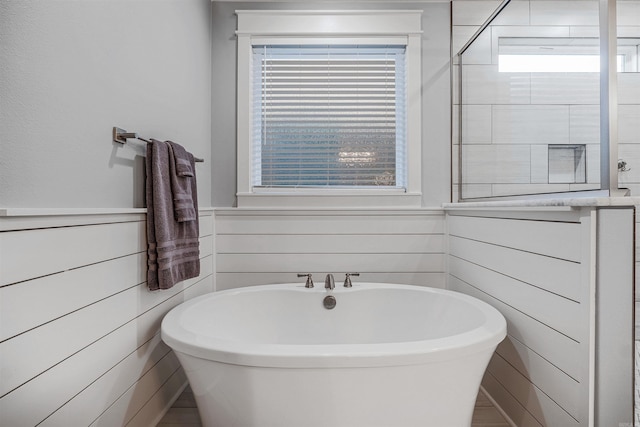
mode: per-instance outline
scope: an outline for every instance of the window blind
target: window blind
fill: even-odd
[[[405,133],[405,46],[305,46],[261,45],[253,47],[253,99],[252,174],[254,187],[405,187],[406,142]]]

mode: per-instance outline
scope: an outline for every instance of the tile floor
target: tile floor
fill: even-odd
[[[178,399],[160,422],[157,427],[201,427],[201,424],[192,391],[188,387]],[[487,398],[481,392],[477,399],[471,427],[508,427],[510,426]]]

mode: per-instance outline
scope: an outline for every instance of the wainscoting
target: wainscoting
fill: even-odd
[[[186,378],[175,356],[160,339],[159,328],[162,317],[180,302],[213,290],[213,217],[211,211],[201,211],[200,230],[201,276],[181,283],[166,291],[149,292],[146,286],[146,224],[144,211],[96,212],[82,210],[38,211],[5,210],[0,217],[0,375],[0,424],[13,427],[38,425],[49,426],[89,425],[96,426],[148,426],[156,424],[184,386]]]
[[[444,288],[445,282],[444,214],[441,210],[295,210],[240,209],[215,209],[216,273],[216,289],[220,290],[256,284],[289,283],[304,280],[296,277],[296,273],[312,273],[316,283],[322,285],[327,273],[334,273],[336,282],[344,280],[344,273],[355,272],[362,274],[353,281],[385,282],[421,285]]]
[[[518,426],[569,426],[594,425],[616,425],[631,421],[632,386],[631,377],[633,350],[631,346],[633,254],[633,209],[553,208],[543,212],[535,209],[491,211],[453,210],[447,217],[449,249],[449,287],[483,300],[498,308],[507,319],[509,336],[498,348],[488,368],[482,385]]]
[[[595,425],[614,425],[631,421],[632,377],[632,287],[634,259],[633,208],[611,208],[477,209],[461,207],[444,209],[371,210],[327,210],[219,209],[201,212],[201,248],[202,274],[167,291],[149,292],[146,288],[145,212],[23,211],[0,211],[0,425],[15,427],[41,425],[148,426],[157,424],[187,383],[176,358],[159,337],[160,319],[174,306],[201,293],[257,284],[302,281],[296,273],[311,273],[320,287],[327,273],[333,273],[338,283],[346,272],[363,273],[356,281],[394,282],[437,287],[448,286],[491,303],[507,317],[509,334],[492,360],[482,385],[518,426],[588,425],[596,414]],[[609,350],[625,348],[617,355]]]

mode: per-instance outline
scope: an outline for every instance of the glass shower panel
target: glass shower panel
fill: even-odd
[[[630,190],[632,196],[640,196],[640,0],[617,0],[617,14],[618,56],[619,60],[618,73],[618,171],[619,186]]]
[[[600,114],[599,31],[599,1],[511,0],[459,55],[459,158],[459,193],[461,199],[469,199],[593,190],[600,190],[600,144],[599,121]]]

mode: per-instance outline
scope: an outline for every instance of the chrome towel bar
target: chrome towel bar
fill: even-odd
[[[113,127],[113,141],[122,144],[126,144],[128,139],[137,139],[143,141],[147,143],[151,143],[152,141],[148,139],[144,138],[133,132],[128,132],[125,130],[117,127]],[[200,158],[194,157],[194,162],[204,162],[204,160]]]

